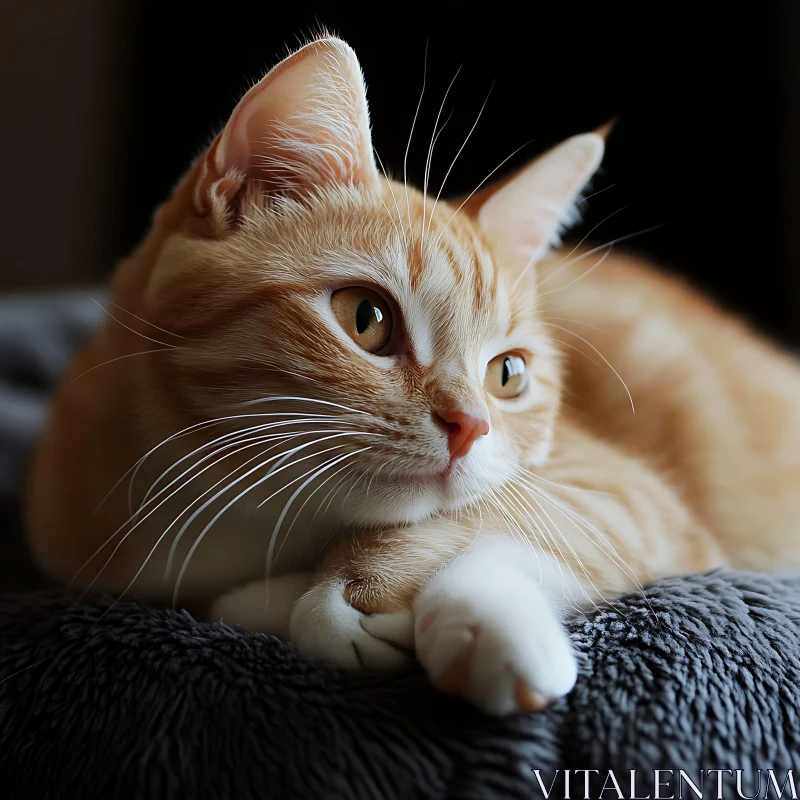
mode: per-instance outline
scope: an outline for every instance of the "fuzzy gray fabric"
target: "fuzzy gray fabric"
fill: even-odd
[[[0,589],[16,591],[0,599],[0,798],[148,798],[428,798],[543,797],[536,774],[548,788],[555,770],[591,770],[590,797],[599,797],[609,769],[627,782],[627,769],[638,769],[641,796],[654,792],[652,769],[683,770],[695,778],[701,769],[742,769],[743,790],[753,795],[758,770],[774,770],[782,783],[788,769],[800,770],[800,578],[724,572],[664,580],[604,611],[573,621],[570,632],[581,657],[581,675],[574,692],[544,713],[494,720],[435,692],[417,670],[400,675],[343,674],[299,660],[287,645],[259,634],[195,621],[186,615],[98,597],[78,598],[39,585],[22,548],[16,499],[25,454],[41,420],[42,397],[70,348],[29,343],[64,330],[63,319],[83,320],[84,335],[98,319],[86,299],[75,298],[43,308],[32,301],[9,342],[0,323],[0,460],[12,465],[0,480]],[[60,354],[58,363],[48,361],[32,381],[26,361],[31,425],[19,425],[19,402],[12,407],[2,398],[19,396],[9,363],[19,364],[18,341],[32,352]],[[574,777],[572,797],[583,797],[583,777]],[[716,797],[716,778],[706,778],[705,797]],[[736,797],[734,781],[726,776],[724,797]],[[79,323],[71,342],[81,340]]]
[[[0,784],[3,797],[150,798],[541,797],[533,770],[596,769],[627,776],[626,770],[683,769],[692,775],[702,768],[785,770],[800,768],[800,580],[718,572],[702,576],[664,580],[618,607],[572,624],[572,638],[583,657],[580,680],[572,694],[545,713],[494,721],[436,693],[418,672],[397,676],[339,673],[301,661],[288,647],[271,638],[125,602],[112,607],[98,598],[75,605],[61,593],[6,600],[0,611],[0,676],[10,676],[0,686]]]

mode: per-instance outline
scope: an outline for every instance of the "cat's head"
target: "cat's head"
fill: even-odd
[[[518,468],[546,460],[559,405],[560,382],[557,351],[537,313],[536,262],[555,239],[580,190],[600,163],[603,138],[592,133],[569,139],[506,182],[464,204],[443,202],[381,176],[373,156],[364,84],[355,53],[341,41],[328,38],[312,42],[282,62],[244,96],[225,127],[157,218],[154,230],[142,250],[150,261],[142,293],[141,314],[184,339],[156,368],[175,406],[185,408],[187,424],[237,414],[252,414],[235,422],[240,427],[280,423],[251,432],[250,437],[306,432],[278,441],[270,456],[291,452],[302,476],[320,469],[307,491],[328,480],[320,501],[337,485],[335,505],[354,523],[399,523],[466,506],[488,496]],[[239,458],[258,454],[258,441],[250,446]],[[220,436],[220,428],[210,427],[208,437]]]

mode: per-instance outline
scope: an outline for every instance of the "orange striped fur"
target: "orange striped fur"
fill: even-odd
[[[42,567],[59,578],[157,601],[207,604],[223,593],[262,578],[317,570],[316,581],[344,581],[346,601],[367,614],[409,609],[430,575],[487,533],[513,537],[554,558],[579,586],[578,604],[597,602],[659,576],[707,569],[720,564],[761,569],[800,567],[800,371],[796,362],[680,282],[629,256],[592,251],[547,250],[563,215],[596,165],[603,141],[592,134],[575,139],[512,179],[461,204],[440,201],[379,175],[372,162],[362,84],[352,51],[334,40],[318,40],[291,57],[249,93],[224,131],[160,210],[146,239],[115,273],[106,322],[63,380],[32,470],[28,495],[29,538]],[[331,312],[330,292],[344,286],[376,287],[392,302],[398,346],[390,357],[367,354],[345,335]],[[446,473],[447,444],[431,413],[443,405],[459,406],[487,417],[491,431]],[[487,361],[510,349],[528,353],[529,389],[518,401],[497,401],[484,388]],[[261,105],[278,81],[291,81],[300,109]],[[348,106],[333,123],[315,114],[338,103]],[[303,89],[313,78],[323,88],[302,107]],[[266,149],[241,154],[248,136]]]

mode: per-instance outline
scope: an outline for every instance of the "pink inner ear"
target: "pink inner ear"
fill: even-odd
[[[373,161],[365,90],[358,62],[351,48],[338,39],[323,39],[306,45],[274,68],[242,98],[206,159],[206,170],[195,197],[204,205],[213,185],[228,176],[260,181],[267,192],[298,193],[333,182],[357,185],[377,181],[377,172]]]
[[[603,152],[603,139],[595,134],[584,134],[567,140],[541,156],[523,170],[487,200],[478,213],[478,222],[508,255],[532,263],[543,255],[549,244],[558,238],[560,228],[567,222],[576,197],[599,165]]]

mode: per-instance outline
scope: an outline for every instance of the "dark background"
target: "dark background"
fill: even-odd
[[[0,22],[0,144],[6,181],[0,198],[0,229],[5,253],[0,261],[0,289],[86,284],[104,278],[117,258],[132,248],[149,225],[153,209],[224,121],[243,91],[303,36],[324,24],[350,41],[360,58],[367,79],[376,147],[386,165],[398,176],[422,83],[425,47],[428,42],[427,86],[408,161],[409,179],[420,184],[435,117],[455,70],[464,64],[447,100],[442,119],[451,118],[436,147],[430,181],[435,192],[494,83],[485,112],[449,178],[445,194],[469,192],[519,145],[529,142],[498,174],[521,164],[556,141],[618,117],[603,171],[596,179],[579,236],[602,221],[590,240],[599,243],[662,225],[621,245],[657,257],[791,345],[800,343],[799,219],[798,30],[800,2],[720,3],[645,2],[489,4],[470,12],[465,4],[333,6],[271,3],[199,4],[81,0],[71,3],[6,1]]]

